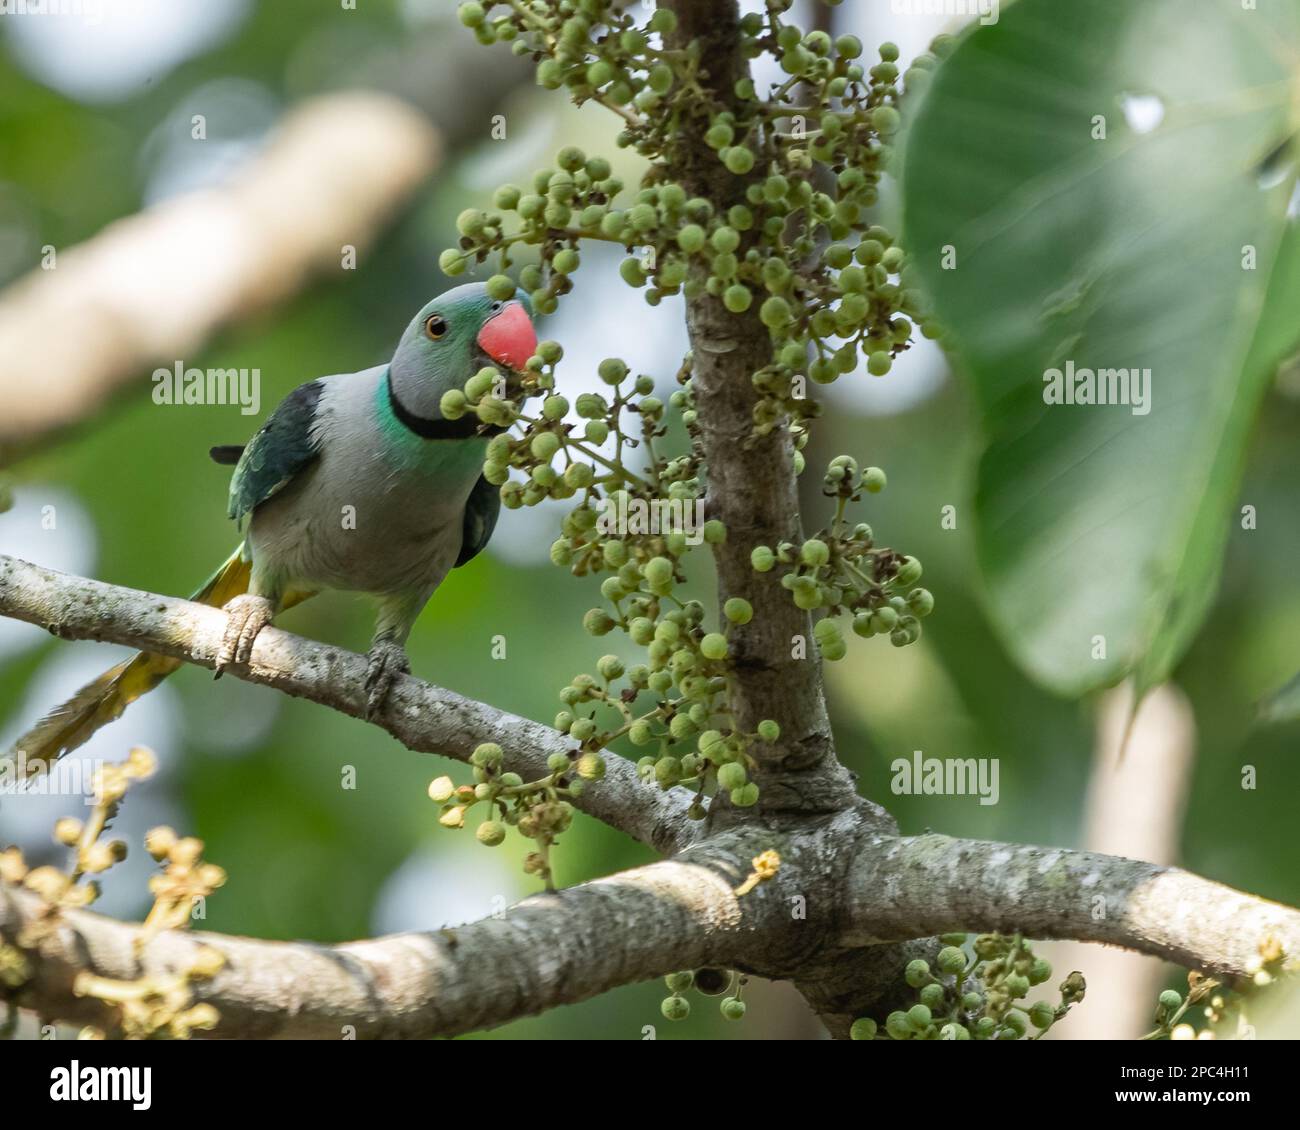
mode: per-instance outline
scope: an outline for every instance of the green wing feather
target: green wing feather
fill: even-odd
[[[300,386],[287,396],[266,421],[243,451],[231,480],[228,511],[230,518],[239,520],[279,491],[318,456],[319,448],[312,427],[323,386],[321,381],[315,380]]]
[[[499,490],[480,475],[467,501],[464,515],[462,545],[455,567],[463,565],[473,558],[487,545],[496,525],[501,505]]]

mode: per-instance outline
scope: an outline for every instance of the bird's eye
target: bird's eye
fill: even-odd
[[[492,314],[498,313],[503,307],[503,303],[500,301],[494,301],[490,308]]]
[[[446,333],[448,328],[446,320],[439,314],[435,313],[428,318],[425,323],[425,331],[428,337],[434,340],[442,338]]]

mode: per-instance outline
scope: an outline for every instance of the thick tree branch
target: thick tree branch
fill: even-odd
[[[958,839],[935,834],[884,841],[877,848],[858,852],[850,870],[845,896],[846,943],[863,945],[958,930],[1015,933],[1038,939],[1067,939],[1115,944],[1208,972],[1245,975],[1263,940],[1273,936],[1290,956],[1300,956],[1300,911],[1250,895],[1179,869],[1112,856],[1062,849]]]
[[[0,886],[0,939],[24,947],[31,969],[17,996],[18,1004],[64,1020],[104,1023],[104,1006],[71,992],[79,970],[122,981],[176,974],[190,967],[198,945],[210,945],[227,957],[215,980],[195,983],[196,996],[220,1009],[223,1035],[340,1038],[349,1026],[361,1037],[450,1035],[497,1024],[677,969],[714,965],[798,981],[834,1034],[844,1034],[855,1016],[894,1008],[905,958],[923,953],[926,943],[890,944],[949,930],[1018,932],[1033,938],[1079,938],[1125,946],[1221,974],[1246,974],[1262,940],[1274,937],[1291,955],[1300,951],[1300,913],[1175,869],[1093,854],[929,836],[877,838],[847,813],[791,836],[757,826],[703,840],[669,861],[525,901],[501,916],[454,929],[331,946],[260,941],[189,932],[162,934],[137,949],[137,927],[84,912],[64,912],[52,931],[40,930],[48,909],[30,892]],[[775,847],[783,859],[775,878],[737,896],[754,853]],[[790,913],[796,895],[806,914]]]
[[[61,637],[123,644],[178,658],[200,666],[213,668],[227,620],[221,611],[202,605],[56,572],[0,554],[0,614],[40,626]],[[393,688],[377,723],[411,751],[442,754],[465,761],[479,743],[496,741],[506,753],[506,767],[531,780],[546,775],[549,755],[570,750],[574,744],[551,728],[406,675]],[[248,667],[229,669],[234,676],[310,700],[355,717],[364,717],[366,660],[357,654],[267,627],[258,637]],[[689,840],[699,826],[685,817],[690,798],[681,788],[666,793],[640,780],[631,762],[611,756],[605,778],[588,786],[576,803],[581,810],[663,852],[674,851]]]
[[[751,376],[771,361],[771,337],[758,316],[758,303],[744,316],[728,312],[720,299],[704,293],[687,301],[687,325],[693,354],[692,380],[708,477],[707,513],[725,522],[729,536],[715,548],[720,601],[736,595],[748,598],[756,613],[747,625],[730,629],[733,664],[730,703],[739,728],[752,732],[763,718],[774,718],[783,729],[779,743],[753,750],[759,763],[760,805],[768,810],[833,811],[855,801],[852,780],[835,758],[817,650],[812,641],[810,616],[795,606],[774,572],[760,575],[749,564],[753,546],[803,541],[790,433],[783,426],[762,437],[755,436],[753,410],[759,398]],[[733,175],[704,140],[711,113],[720,108],[740,109],[735,83],[750,73],[740,49],[739,14],[735,0],[659,0],[679,18],[669,45],[683,50],[697,40],[706,68],[699,81],[713,104],[701,103],[697,128],[680,130],[668,160],[675,178],[692,194],[710,200],[719,214],[744,201],[749,178]],[[796,657],[795,638],[803,639],[807,651]]]
[[[112,1014],[100,1000],[75,994],[73,985],[79,971],[126,982],[175,975],[190,968],[201,945],[213,947],[226,958],[214,979],[190,981],[194,998],[215,1005],[221,1017],[215,1036],[248,1038],[428,1038],[477,1031],[679,969],[732,963],[745,932],[741,902],[732,889],[744,876],[716,850],[703,862],[661,862],[559,892],[533,896],[497,916],[459,927],[329,946],[292,942],[271,942],[203,933],[167,932],[137,948],[138,927],[82,911],[66,911],[46,929],[48,907],[30,892],[0,884],[0,938],[12,944],[40,937],[28,951],[33,976],[13,994],[16,1002],[45,1016],[112,1028]],[[629,1036],[659,1019],[657,1014],[629,1019]]]

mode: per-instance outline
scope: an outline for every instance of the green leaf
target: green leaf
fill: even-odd
[[[1133,674],[1141,692],[1166,676],[1200,625],[1214,594],[1250,428],[1275,369],[1300,338],[1300,241],[1286,211],[1295,186],[1297,84],[1293,62],[1300,50],[1300,7],[1294,2],[1245,11],[1237,0],[1022,1],[1005,7],[997,25],[974,28],[938,70],[909,130],[903,180],[905,242],[958,364],[972,381],[985,435],[974,504],[978,558],[994,618],[1012,651],[1031,674],[1058,692],[1075,695]],[[1149,370],[1148,404],[1045,404],[1045,371],[1074,368]]]

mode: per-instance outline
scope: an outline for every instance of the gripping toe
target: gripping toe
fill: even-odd
[[[399,645],[390,641],[378,641],[372,645],[367,657],[368,667],[365,683],[365,689],[367,694],[366,715],[367,720],[373,720],[382,710],[392,686],[399,676],[410,672],[409,660],[404,649]]]
[[[242,594],[230,600],[223,608],[228,618],[225,634],[216,659],[215,677],[219,678],[226,668],[233,663],[244,665],[249,661],[253,644],[260,631],[271,622],[275,611],[273,603],[267,598],[250,594]]]

